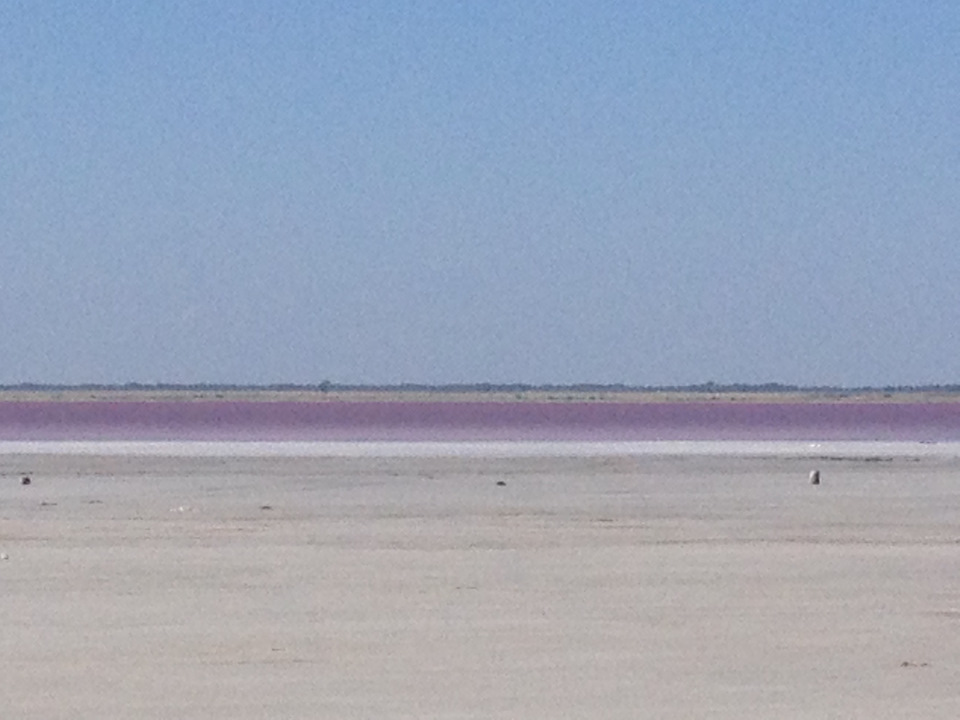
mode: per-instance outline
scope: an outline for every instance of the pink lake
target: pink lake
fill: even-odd
[[[798,403],[700,402],[664,403],[405,402],[120,401],[44,402],[0,402],[0,440],[217,440],[322,441],[407,440],[411,441],[532,440],[803,440],[960,441],[960,403]]]

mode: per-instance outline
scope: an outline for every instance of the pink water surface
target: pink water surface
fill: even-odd
[[[179,401],[67,402],[0,402],[0,440],[443,440],[825,440],[960,441],[960,403],[739,403],[715,402],[660,403],[410,402],[337,402]]]

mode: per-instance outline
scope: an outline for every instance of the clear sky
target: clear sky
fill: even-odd
[[[0,382],[420,383],[477,382],[678,384],[720,382],[874,385],[960,382],[960,2],[802,1],[362,0],[315,2],[244,0],[5,0],[0,18]]]

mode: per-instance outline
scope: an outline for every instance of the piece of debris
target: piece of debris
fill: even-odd
[[[9,559],[9,555],[8,554],[4,552],[5,553],[0,553],[0,560],[2,560],[4,561]]]
[[[810,472],[809,477],[810,483],[813,485],[820,485],[820,470],[814,470]]]
[[[40,504],[41,507],[50,507],[55,506],[58,504],[56,502],[44,501],[43,500]]]
[[[929,667],[929,662],[921,662],[919,663],[907,661],[903,661],[899,666],[903,668],[912,667]]]
[[[271,510],[274,508],[270,505],[262,505],[261,504],[260,509],[266,511]]]
[[[24,486],[30,485],[32,481],[30,477],[26,475],[24,475],[21,479],[21,485]]]
[[[496,485],[502,487],[506,486],[506,482],[503,480],[498,480],[496,483]]]

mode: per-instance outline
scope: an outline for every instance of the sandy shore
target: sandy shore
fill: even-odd
[[[19,718],[625,718],[956,718],[960,710],[960,462],[953,453],[756,454],[712,453],[429,457],[170,455],[20,452],[7,446],[0,464],[0,717]],[[818,488],[806,480],[815,463],[823,475]],[[20,486],[21,473],[31,473],[32,485]]]

